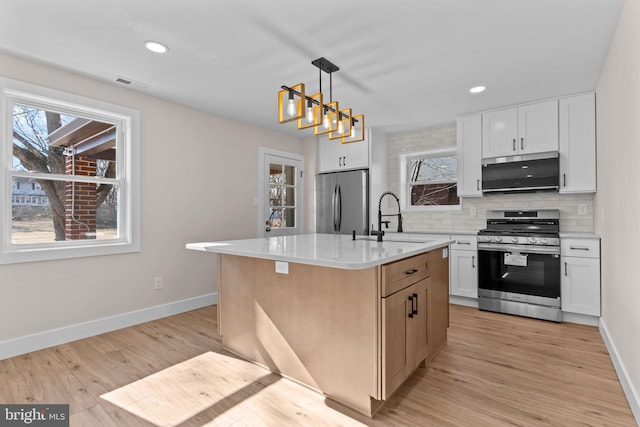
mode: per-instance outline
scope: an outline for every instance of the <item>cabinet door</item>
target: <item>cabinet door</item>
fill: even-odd
[[[540,152],[558,151],[558,100],[553,100],[518,107],[518,139],[516,144],[519,154],[542,153]]]
[[[382,399],[388,398],[404,381],[413,371],[415,364],[415,346],[414,341],[411,337],[413,324],[412,309],[412,305],[409,298],[413,292],[413,286],[411,286],[382,299],[382,366],[383,370],[382,377]]]
[[[560,172],[561,176],[560,193],[591,193],[596,192],[596,133],[595,110],[595,93],[588,94],[559,99],[559,136]]]
[[[423,361],[428,358],[430,351],[430,324],[431,310],[433,309],[432,296],[431,278],[426,278],[415,284],[412,287],[413,306],[415,307],[414,316],[411,320],[410,325],[415,341],[414,361],[413,366],[416,367]]]
[[[457,172],[458,176],[457,189],[458,196],[463,197],[475,197],[482,196],[481,185],[482,161],[482,116],[479,114],[471,116],[464,117],[457,120],[457,157],[458,165]]]
[[[594,258],[562,257],[563,269],[561,281],[561,288],[562,310],[568,312],[596,316],[600,316],[600,258]]]
[[[518,121],[517,108],[508,108],[510,109],[497,110],[482,114],[482,158],[490,158],[517,154],[517,148],[516,141],[518,134]]]
[[[461,296],[471,298],[478,298],[477,257],[476,251],[468,251],[452,250],[450,254],[451,292],[452,295]]]
[[[342,145],[346,148],[345,160],[344,158],[343,163],[343,167],[348,169],[361,168],[365,168],[369,167],[369,145],[367,137],[364,141],[350,143]]]
[[[346,149],[340,140],[331,140],[326,136],[320,136],[318,139],[318,172],[324,172],[335,171],[343,169],[344,158],[346,155]]]

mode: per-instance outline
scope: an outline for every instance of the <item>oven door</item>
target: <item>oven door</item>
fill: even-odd
[[[561,264],[559,247],[532,247],[528,245],[511,245],[484,243],[478,243],[478,282],[479,290],[491,291],[493,295],[503,293],[529,295],[538,297],[553,298],[560,297]]]

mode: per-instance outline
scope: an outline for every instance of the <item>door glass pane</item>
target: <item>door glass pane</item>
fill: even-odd
[[[282,196],[282,192],[283,188],[284,187],[271,185],[269,188],[269,206],[281,206],[283,205]]]
[[[291,207],[295,206],[295,187],[284,187],[283,191],[284,201],[284,205],[287,206]]]
[[[282,209],[270,209],[270,213],[268,221],[271,229],[276,229],[283,228],[284,224],[283,220],[283,216]]]
[[[296,224],[295,217],[295,209],[293,208],[288,208],[284,210],[284,227],[295,227],[295,222]]]
[[[293,166],[285,166],[284,184],[289,185],[295,185],[295,177],[296,179],[295,173],[295,169],[297,169]]]
[[[284,183],[283,170],[283,165],[277,164],[270,164],[270,183],[273,184],[282,184]]]

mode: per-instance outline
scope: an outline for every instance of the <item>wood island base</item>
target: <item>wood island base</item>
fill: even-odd
[[[445,344],[449,319],[448,298],[448,248],[444,247],[387,264],[363,269],[343,269],[288,262],[288,273],[276,272],[276,261],[235,255],[219,254],[218,327],[225,348],[276,373],[299,382],[352,409],[371,417],[420,364],[429,362]]]

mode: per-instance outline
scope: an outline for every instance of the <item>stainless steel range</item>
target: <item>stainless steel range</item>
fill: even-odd
[[[487,211],[487,228],[478,232],[478,291],[479,309],[561,322],[561,302],[560,287],[561,273],[559,227],[559,210],[531,210],[527,211]]]

